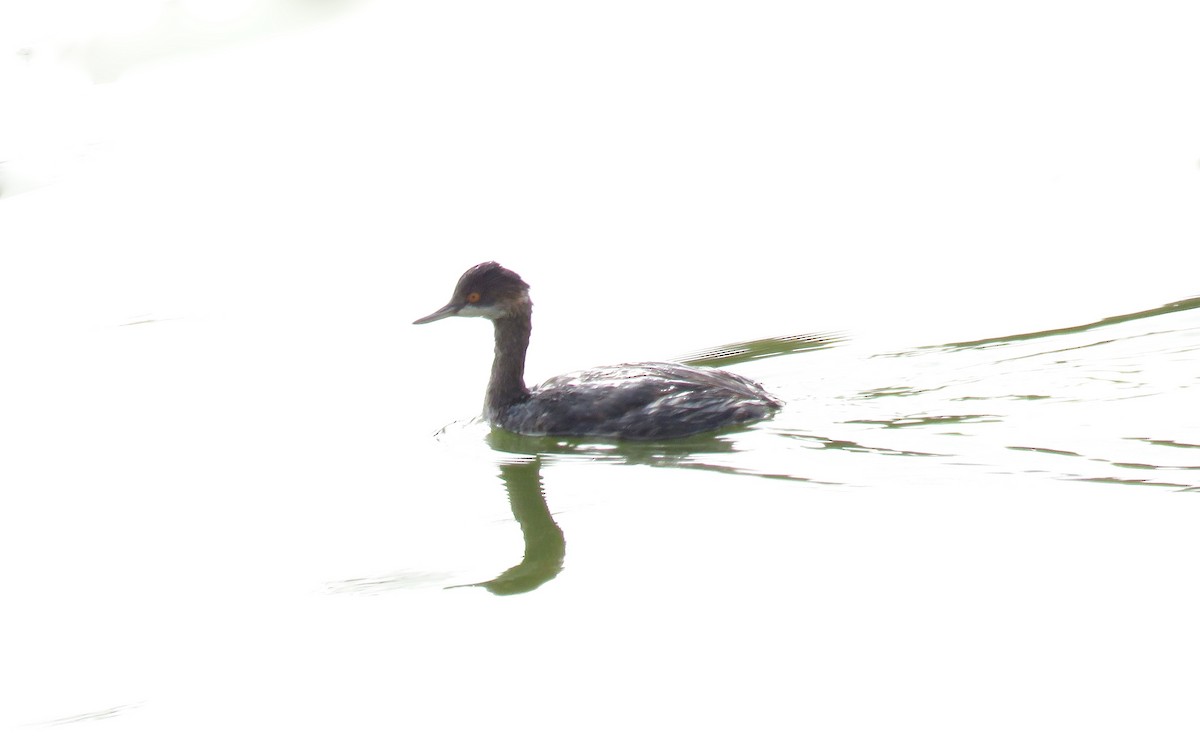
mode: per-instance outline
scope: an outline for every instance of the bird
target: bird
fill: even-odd
[[[532,326],[532,304],[527,283],[516,273],[493,261],[477,264],[462,274],[447,305],[412,323],[420,325],[452,317],[481,317],[492,321],[495,339],[494,356],[484,402],[483,417],[494,427],[527,436],[588,437],[628,440],[666,440],[767,419],[784,404],[755,381],[724,370],[669,362],[624,363],[577,371],[554,377],[531,389],[525,385],[524,370]]]

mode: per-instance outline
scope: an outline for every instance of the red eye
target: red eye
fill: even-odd
[[[481,297],[480,293],[476,292],[473,292],[467,295],[466,299],[468,303],[477,303]]]

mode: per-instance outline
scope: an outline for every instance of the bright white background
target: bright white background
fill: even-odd
[[[521,542],[479,439],[434,442],[435,429],[478,410],[489,335],[478,323],[406,324],[441,305],[465,267],[495,257],[533,282],[537,309],[531,377],[613,360],[664,357],[739,339],[834,328],[893,349],[1070,325],[1197,295],[1200,180],[1200,57],[1190,3],[424,3],[146,2],[6,4],[0,14],[0,264],[2,557],[7,610],[1,714],[15,751],[474,750],[522,739],[534,750],[721,748],[939,751],[1194,751],[1196,517],[1185,494],[930,470],[911,462],[861,488],[833,489],[688,471],[564,464],[547,472],[547,494],[568,542],[568,571],[532,596],[502,600],[477,590],[410,589],[371,596],[328,594],[324,585],[407,569],[437,585],[487,579],[520,558]],[[1178,440],[1197,441],[1195,421],[1169,400],[1153,425],[1180,416]],[[837,472],[853,479],[857,457],[844,453]]]

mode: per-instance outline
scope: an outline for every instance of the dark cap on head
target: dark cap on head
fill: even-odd
[[[528,284],[516,273],[493,261],[479,263],[467,270],[460,278],[456,286],[455,297],[459,294],[468,295],[474,291],[480,293],[485,300],[491,292],[495,298],[516,295],[529,289]]]
[[[517,307],[523,306],[528,312],[529,302],[527,292],[529,287],[518,274],[492,261],[478,264],[467,270],[460,278],[449,303],[437,311],[414,322],[414,324],[422,324],[453,316],[478,316],[496,319],[507,316]]]

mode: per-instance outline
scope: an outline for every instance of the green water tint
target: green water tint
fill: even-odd
[[[790,453],[829,450],[868,456],[924,458],[951,464],[971,462],[970,452],[990,437],[967,428],[1007,423],[1011,417],[1002,411],[961,413],[949,409],[958,401],[1013,401],[1012,406],[1033,402],[1053,405],[1076,399],[1028,390],[987,398],[975,395],[955,395],[956,383],[946,381],[943,372],[953,366],[939,362],[920,374],[941,380],[926,386],[901,378],[882,387],[860,390],[839,399],[840,405],[868,404],[908,409],[892,416],[843,416],[832,422],[845,430],[792,427],[769,421],[664,441],[624,441],[607,439],[523,436],[492,428],[484,439],[497,454],[498,475],[524,539],[521,560],[491,580],[462,585],[481,587],[496,595],[515,595],[535,590],[561,574],[566,553],[566,536],[552,516],[541,481],[544,469],[555,464],[583,462],[610,465],[638,465],[700,470],[836,486],[857,483],[856,476],[819,480],[789,470],[765,470],[757,453],[762,448]],[[1027,443],[997,443],[997,448],[1030,456],[1100,465],[1133,473],[1128,475],[1078,468],[1014,468],[990,462],[998,473],[1049,474],[1061,480],[1164,488],[1179,491],[1196,491],[1195,485],[1154,477],[1158,472],[1197,470],[1186,461],[1176,465],[1144,463],[1134,457],[1118,462],[1095,451],[1077,452],[1030,439]],[[726,367],[749,361],[833,348],[846,340],[841,333],[812,333],[732,343],[689,354],[677,360],[697,366]],[[1015,342],[1074,335],[1113,325],[1199,308],[1199,297],[1140,312],[1107,318],[1083,325],[913,349],[901,355],[968,353]],[[1200,447],[1171,435],[1124,437],[1151,446],[1188,451]],[[895,442],[871,442],[855,428],[886,430]],[[947,437],[967,438],[977,443],[965,449],[944,444]],[[1001,374],[995,362],[976,365],[988,375]],[[926,411],[913,411],[914,403],[931,399],[937,402]],[[930,448],[904,447],[924,438],[931,439]],[[830,464],[809,462],[813,469],[826,469]]]
[[[1200,296],[1171,303],[1152,309],[1121,315],[1112,316],[1082,325],[969,341],[954,342],[928,348],[962,349],[983,348],[1013,342],[1081,333],[1100,328],[1158,316],[1200,308]]]
[[[566,551],[566,540],[562,530],[554,520],[546,501],[542,476],[542,466],[554,461],[575,459],[614,464],[632,464],[713,471],[799,481],[816,481],[783,474],[769,474],[704,460],[718,454],[731,454],[738,451],[730,435],[750,431],[750,426],[733,428],[665,441],[629,441],[523,436],[493,427],[487,436],[488,445],[503,455],[498,462],[499,472],[514,518],[520,526],[524,543],[522,560],[491,580],[461,586],[479,586],[499,596],[519,594],[535,590],[558,575],[562,569]]]
[[[947,454],[895,449],[863,444],[849,440],[841,440],[817,435],[786,432],[778,432],[780,436],[803,442],[806,448],[817,450],[831,450],[855,453],[866,453],[893,456],[934,458],[945,457]]]
[[[1120,469],[1155,472],[1168,471],[1200,471],[1200,466],[1190,465],[1170,465],[1116,461],[1105,458],[1087,456],[1071,451],[1048,448],[1024,446],[1008,446],[1008,450],[1037,453],[1091,461]],[[1107,476],[1103,477],[1087,476],[1064,477],[1069,481],[1081,481],[1159,487],[1182,491],[1197,491],[1196,485],[1152,480],[1148,479]],[[1169,447],[1197,447],[1169,443],[1165,443]]]
[[[524,553],[521,561],[490,580],[470,585],[482,587],[495,594],[503,596],[524,593],[536,589],[559,574],[562,570],[566,549],[565,535],[553,518],[546,502],[541,474],[541,456],[525,457],[513,456],[499,463],[499,475],[503,482],[514,517],[520,527],[524,543]]]
[[[1145,442],[1157,446],[1184,449],[1200,449],[1200,444],[1181,443],[1171,440],[1164,440],[1141,437],[1130,437],[1125,439]]]
[[[857,424],[876,425],[883,428],[892,429],[899,429],[915,427],[926,427],[932,425],[945,425],[985,423],[1002,421],[1002,417],[994,415],[974,414],[966,415],[912,415],[883,420],[868,419],[854,420],[847,420],[847,424]]]
[[[770,420],[744,425],[737,425],[681,438],[654,441],[620,440],[606,438],[525,436],[492,427],[487,439],[492,448],[504,454],[538,458],[548,463],[559,461],[585,461],[616,465],[638,465],[712,471],[728,474],[824,484],[832,483],[792,474],[769,472],[736,466],[728,462],[746,450],[737,443],[737,436],[761,431]],[[789,437],[784,433],[775,433],[782,437]]]
[[[781,336],[727,344],[684,355],[674,360],[683,363],[698,366],[723,367],[751,361],[803,352],[828,349],[846,341],[845,333],[835,331]],[[1015,342],[1082,333],[1104,327],[1200,308],[1200,297],[1193,297],[1144,311],[1112,316],[1081,325],[967,341],[952,342],[936,346],[926,346],[915,350],[944,349],[978,349]],[[913,394],[913,388],[899,386],[877,389],[871,397],[908,396]],[[1040,395],[1016,396],[1033,400],[1045,398]]]

